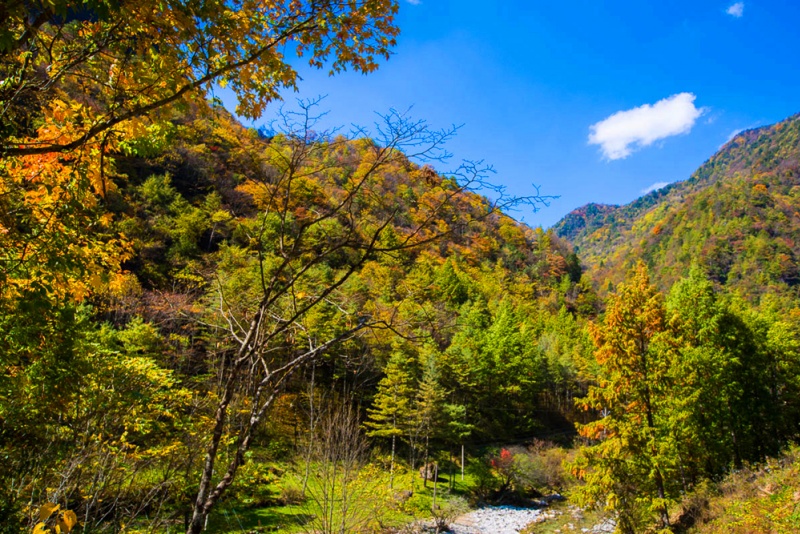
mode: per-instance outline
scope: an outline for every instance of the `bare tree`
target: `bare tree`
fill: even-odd
[[[368,452],[368,443],[361,429],[358,413],[352,403],[345,399],[342,403],[335,403],[325,411],[319,424],[316,438],[313,442],[312,452],[309,456],[309,483],[307,488],[308,508],[314,518],[305,526],[312,532],[322,534],[343,534],[356,531],[376,516],[381,505],[380,499],[364,497],[373,494],[378,488],[379,481],[373,477],[363,476],[362,471]]]

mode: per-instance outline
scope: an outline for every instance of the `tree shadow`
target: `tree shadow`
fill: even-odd
[[[214,534],[241,532],[275,532],[281,529],[301,526],[310,522],[314,517],[296,506],[280,506],[261,508],[227,508],[223,506],[210,517],[207,532]]]

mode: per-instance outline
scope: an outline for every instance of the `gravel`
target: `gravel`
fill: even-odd
[[[458,518],[451,526],[453,534],[516,534],[531,523],[544,520],[550,512],[540,509],[531,509],[506,506],[487,507],[476,510]]]
[[[480,508],[460,517],[450,525],[452,534],[517,534],[523,529],[532,523],[539,523],[553,518],[559,513],[545,508],[539,509],[521,508],[510,506]],[[616,526],[614,520],[606,519],[591,528],[583,528],[579,531],[586,534],[603,534],[612,533]]]

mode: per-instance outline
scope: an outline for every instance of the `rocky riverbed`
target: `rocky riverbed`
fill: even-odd
[[[517,534],[526,527],[534,523],[540,523],[554,518],[562,513],[548,508],[521,508],[510,506],[501,506],[497,507],[487,507],[478,509],[461,516],[451,524],[451,533],[456,534]],[[615,527],[614,521],[606,520],[590,528],[578,528],[568,524],[564,532],[579,532],[583,534],[604,534],[613,532]]]
[[[516,534],[533,522],[540,522],[552,517],[554,512],[544,509],[517,508],[509,506],[483,508],[473,511],[458,518],[451,526],[453,534]]]

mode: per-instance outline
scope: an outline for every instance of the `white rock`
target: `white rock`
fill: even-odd
[[[453,534],[517,534],[542,514],[542,510],[519,508],[508,506],[481,508],[463,516],[452,525]]]

